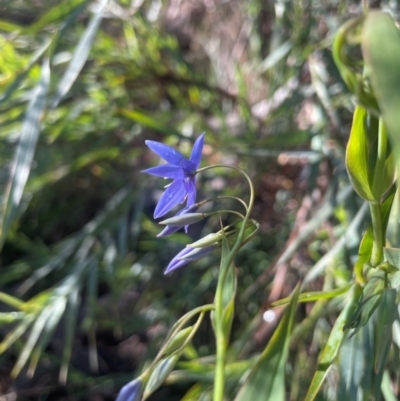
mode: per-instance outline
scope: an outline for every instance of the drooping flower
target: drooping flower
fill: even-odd
[[[181,267],[187,264],[191,261],[197,260],[207,255],[216,249],[218,245],[213,245],[208,247],[202,248],[196,248],[186,247],[177,254],[171,261],[165,270],[164,274],[168,274],[168,273]]]
[[[154,213],[154,218],[158,218],[169,212],[172,208],[186,200],[187,202],[186,207],[192,206],[196,201],[196,191],[195,176],[200,164],[204,141],[204,133],[199,136],[194,145],[189,159],[186,159],[180,152],[169,146],[156,141],[146,140],[145,142],[148,147],[168,163],[150,168],[142,171],[142,172],[161,177],[173,179],[172,183],[167,186],[156,207]]]
[[[117,401],[139,401],[141,397],[141,393],[142,383],[140,379],[136,379],[126,384],[120,391],[116,400]]]

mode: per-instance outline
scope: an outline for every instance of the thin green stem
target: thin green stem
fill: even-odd
[[[372,266],[376,267],[381,261],[383,253],[383,239],[384,237],[382,221],[381,208],[379,203],[370,203],[370,209],[372,221],[372,225],[374,237],[372,252],[370,261]]]
[[[247,173],[238,167],[226,165],[211,165],[198,170],[197,173],[203,172],[210,169],[219,167],[232,169],[241,173],[248,181],[250,188],[250,198],[246,210],[246,214],[243,218],[242,225],[239,231],[235,244],[230,252],[225,264],[221,266],[218,281],[214,302],[215,308],[214,318],[216,342],[216,358],[215,373],[213,401],[223,401],[224,397],[225,379],[225,366],[226,354],[229,337],[224,329],[223,316],[224,311],[223,298],[223,290],[226,277],[236,255],[242,246],[246,228],[251,214],[254,202],[254,188],[251,180]]]
[[[381,192],[382,180],[382,175],[385,171],[385,167],[387,148],[388,139],[385,125],[381,117],[379,120],[378,139],[377,159],[375,164],[373,182],[372,186],[373,194],[376,195],[378,199],[382,196]]]

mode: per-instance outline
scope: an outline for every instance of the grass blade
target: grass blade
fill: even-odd
[[[343,328],[356,308],[362,289],[358,284],[354,284],[351,296],[353,297],[349,300],[337,319],[328,339],[325,347],[320,354],[317,370],[316,370],[304,401],[313,401],[316,397],[332,365],[335,360],[346,333]]]
[[[267,346],[260,357],[245,383],[239,391],[235,401],[246,401],[250,400],[255,401],[284,401],[285,397],[285,386],[284,382],[286,361],[289,349],[289,341],[299,294],[299,285],[294,293],[290,304],[285,312],[283,317]]]
[[[1,224],[0,243],[0,248],[4,242],[6,236],[21,201],[24,188],[28,178],[41,126],[41,119],[45,104],[46,96],[50,80],[50,73],[49,60],[45,59],[42,66],[42,74],[41,79],[35,90],[27,110],[12,167],[11,171],[9,187],[5,197],[5,204],[4,213]]]
[[[101,22],[104,10],[108,2],[107,0],[103,0],[98,10],[90,22],[86,30],[76,48],[72,58],[59,84],[55,95],[50,106],[53,108],[57,107],[57,106],[62,99],[68,92],[77,78],[87,59],[98,29]]]

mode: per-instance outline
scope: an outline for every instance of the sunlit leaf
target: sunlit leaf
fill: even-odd
[[[367,16],[363,28],[362,43],[362,47],[367,73],[371,81],[371,85],[378,102],[384,120],[387,126],[393,144],[398,170],[400,167],[400,128],[398,115],[400,107],[400,92],[396,89],[400,87],[400,76],[399,72],[400,60],[400,36],[399,31],[392,17],[387,13],[379,11],[370,11]]]
[[[47,58],[43,63],[41,80],[34,91],[27,110],[16,151],[10,176],[10,180],[9,187],[7,192],[1,226],[0,246],[4,243],[5,238],[18,209],[29,174],[41,125],[41,121],[42,115],[45,105],[46,96],[50,80],[50,72],[49,61]]]
[[[298,286],[293,294],[291,302],[288,306],[280,322],[267,346],[252,369],[248,378],[240,389],[234,401],[285,401],[285,369],[286,361],[289,349],[289,343],[295,312],[297,305],[300,287]]]
[[[341,345],[346,333],[344,327],[348,321],[349,318],[356,308],[363,289],[358,284],[354,284],[351,292],[344,308],[338,317],[331,331],[326,344],[324,348],[319,355],[318,366],[311,383],[304,401],[311,401],[315,399],[330,369],[338,354]]]
[[[98,9],[89,24],[85,32],[82,36],[75,50],[72,58],[57,88],[56,93],[51,103],[51,107],[54,109],[68,92],[77,78],[86,61],[102,19],[103,12],[109,0],[102,0]]]

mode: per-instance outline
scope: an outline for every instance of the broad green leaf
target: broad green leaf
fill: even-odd
[[[368,131],[373,131],[378,137],[378,120],[374,117],[369,116],[366,110],[362,106],[357,106],[354,112],[352,126],[346,152],[346,165],[352,185],[360,197],[368,201],[376,201],[378,200],[372,191],[373,170],[370,165],[370,152],[374,150],[369,148],[371,147],[370,139],[372,135],[368,135]],[[376,157],[376,148],[375,155]]]
[[[379,399],[382,379],[389,354],[389,350],[392,342],[392,325],[398,314],[396,303],[396,290],[392,289],[386,289],[383,294],[380,304],[376,312],[375,336],[374,371],[374,378],[373,382],[375,399]]]
[[[234,401],[285,401],[285,369],[287,357],[289,349],[290,336],[299,295],[299,285],[294,292],[293,297],[271,339],[259,358],[246,381],[240,389]]]
[[[362,291],[362,294],[356,309],[349,319],[348,323],[344,327],[345,330],[352,328],[354,329],[352,336],[363,326],[368,322],[373,313],[380,303],[386,284],[386,272],[382,270],[371,268],[367,282]]]
[[[390,285],[390,287],[395,289],[400,286],[400,271],[396,271],[396,272],[388,274],[388,278]]]
[[[385,248],[383,249],[385,260],[386,260],[392,265],[398,269],[399,271],[400,269],[400,249],[396,248]]]
[[[162,359],[154,368],[146,385],[143,395],[143,400],[147,399],[164,381],[173,369],[176,363],[179,358],[178,354]]]
[[[357,284],[354,284],[348,300],[344,308],[338,317],[332,329],[327,342],[319,357],[318,366],[311,383],[304,401],[311,401],[315,399],[330,369],[338,354],[341,345],[346,333],[344,327],[356,308],[362,292],[362,287]]]
[[[365,368],[365,356],[364,331],[360,330],[357,334],[350,338],[345,338],[338,356],[338,373],[340,377],[338,388],[337,400],[344,400],[361,401],[362,392],[364,389],[362,385],[363,372]]]
[[[101,4],[89,24],[86,30],[82,36],[75,50],[72,58],[61,80],[58,85],[56,93],[52,100],[51,107],[55,108],[66,94],[67,94],[73,84],[77,78],[87,59],[94,40],[102,19],[103,13],[108,1],[109,0],[102,0]]]
[[[362,41],[362,50],[367,74],[370,78],[372,88],[377,100],[382,116],[392,140],[396,162],[398,169],[398,174],[400,171],[400,126],[399,121],[400,99],[400,75],[399,71],[400,67],[400,36],[399,31],[392,17],[387,13],[379,11],[371,11],[367,15],[363,28]]]
[[[24,120],[11,171],[10,178],[9,187],[5,197],[5,208],[1,223],[0,246],[4,243],[5,238],[18,209],[29,174],[41,125],[41,120],[45,105],[46,96],[50,80],[50,73],[49,60],[45,59],[42,66],[42,74],[40,82],[36,87],[28,106],[27,112]]]

